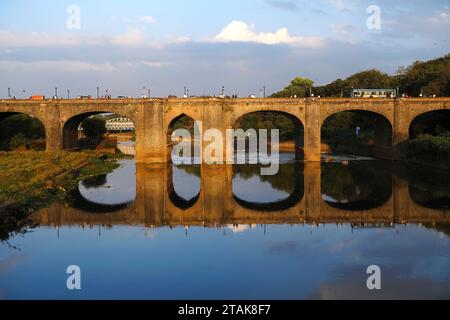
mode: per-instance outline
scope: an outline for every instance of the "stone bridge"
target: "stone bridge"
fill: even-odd
[[[411,198],[409,182],[393,175],[391,196],[377,207],[364,210],[352,210],[336,208],[323,200],[321,187],[322,167],[320,163],[312,162],[305,164],[303,174],[303,188],[293,191],[292,195],[284,201],[264,205],[264,210],[253,204],[238,199],[233,193],[232,183],[233,169],[230,165],[201,167],[201,178],[199,194],[190,201],[177,199],[172,181],[172,166],[164,164],[158,165],[138,165],[136,169],[136,197],[133,203],[111,207],[105,212],[98,211],[88,212],[85,208],[92,208],[96,206],[91,203],[77,207],[56,203],[52,207],[42,210],[34,218],[38,224],[52,226],[92,226],[97,225],[106,226],[129,225],[152,227],[173,226],[194,226],[217,227],[231,224],[235,225],[272,224],[310,224],[333,223],[349,223],[357,225],[385,225],[410,223],[437,224],[450,224],[450,211],[427,208],[419,205]]]
[[[41,120],[46,129],[46,147],[48,151],[78,148],[78,139],[77,130],[80,123],[87,117],[102,113],[114,113],[132,120],[135,126],[136,138],[136,160],[141,163],[163,163],[170,160],[170,127],[173,122],[183,116],[188,116],[203,123],[203,131],[213,128],[221,130],[225,139],[227,129],[233,128],[239,118],[247,114],[260,111],[273,111],[282,113],[290,117],[301,134],[296,135],[296,144],[303,150],[305,161],[320,161],[321,145],[321,126],[328,117],[341,111],[357,110],[371,113],[376,119],[376,154],[381,158],[394,159],[398,157],[401,145],[409,139],[409,131],[412,121],[421,114],[433,111],[450,109],[450,98],[364,99],[352,99],[348,98],[334,99],[213,99],[154,99],[106,100],[52,100],[42,101],[20,100],[0,100],[0,118],[19,113],[28,114]]]

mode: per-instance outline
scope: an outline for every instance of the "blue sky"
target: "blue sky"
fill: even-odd
[[[72,95],[94,94],[97,85],[115,95],[141,95],[144,87],[151,86],[153,95],[164,96],[171,94],[182,95],[184,85],[188,86],[192,94],[218,94],[223,84],[227,93],[245,96],[257,92],[264,85],[272,92],[280,89],[296,76],[309,77],[319,84],[346,77],[355,72],[374,67],[393,74],[399,65],[407,65],[416,60],[426,60],[450,53],[450,0],[421,1],[353,0],[214,0],[164,0],[145,1],[77,0],[65,1],[35,0],[1,0],[0,8],[0,96],[5,96],[9,86],[17,97],[39,93],[51,95],[55,85],[63,92],[70,88]],[[66,26],[71,14],[66,11],[71,4],[80,9],[80,28],[71,29]],[[373,11],[367,12],[368,8],[374,5],[380,10],[380,29],[368,29],[367,22]]]

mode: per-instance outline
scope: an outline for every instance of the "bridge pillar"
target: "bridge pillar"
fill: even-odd
[[[304,187],[305,209],[306,220],[309,222],[317,222],[320,218],[322,200],[321,191],[321,163],[317,162],[311,163],[305,163],[304,172]]]
[[[49,152],[60,151],[63,147],[63,139],[62,126],[60,117],[60,113],[61,105],[51,103],[45,106],[46,110],[45,114],[44,123],[46,135],[46,151]]]
[[[394,115],[393,138],[393,160],[400,160],[401,156],[404,152],[409,138],[409,129],[410,125],[409,112],[409,107],[406,102],[407,101],[396,99],[394,105]]]
[[[137,164],[136,167],[136,192],[135,209],[142,222],[146,226],[164,225],[166,222],[166,205],[165,201],[167,201],[167,189],[168,169],[166,164],[157,164],[153,165]]]
[[[224,116],[222,103],[218,103],[213,105],[209,105],[203,108],[203,115],[202,119],[203,127],[202,129],[203,133],[202,149],[201,153],[205,163],[226,163],[227,157],[227,145],[226,132],[225,125],[223,121]],[[210,155],[210,152],[206,152],[209,144],[216,141],[204,141],[205,136],[203,135],[210,129],[215,129],[221,131],[221,137],[222,149],[222,153],[217,153],[221,150],[216,150],[216,153]]]
[[[319,105],[308,100],[305,104],[305,122],[304,126],[305,128],[304,139],[305,141],[304,148],[305,161],[320,162],[321,160],[321,109]]]
[[[167,163],[166,154],[166,148],[165,141],[166,129],[164,128],[163,105],[158,102],[152,103],[154,102],[142,105],[141,113],[135,123],[136,137],[136,162],[141,163]]]

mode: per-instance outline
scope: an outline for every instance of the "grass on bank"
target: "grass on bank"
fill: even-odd
[[[17,208],[25,208],[30,212],[44,206],[54,200],[64,197],[66,191],[76,187],[79,180],[91,176],[107,173],[118,166],[115,162],[103,160],[99,158],[99,154],[88,152],[54,152],[50,153],[42,152],[30,151],[28,152],[0,152],[0,212],[6,208],[14,207]]]

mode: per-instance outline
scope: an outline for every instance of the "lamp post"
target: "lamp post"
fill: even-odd
[[[151,95],[151,89],[149,86],[148,91],[148,99],[150,99]]]
[[[97,99],[99,99],[99,86],[96,87],[97,93]]]
[[[70,99],[70,90],[67,90],[67,99]]]
[[[266,98],[266,86],[263,86],[263,97]]]
[[[58,92],[57,91],[58,89],[55,85],[55,96],[56,100],[58,97]]]
[[[11,89],[12,88],[8,87],[8,99],[11,99]]]

